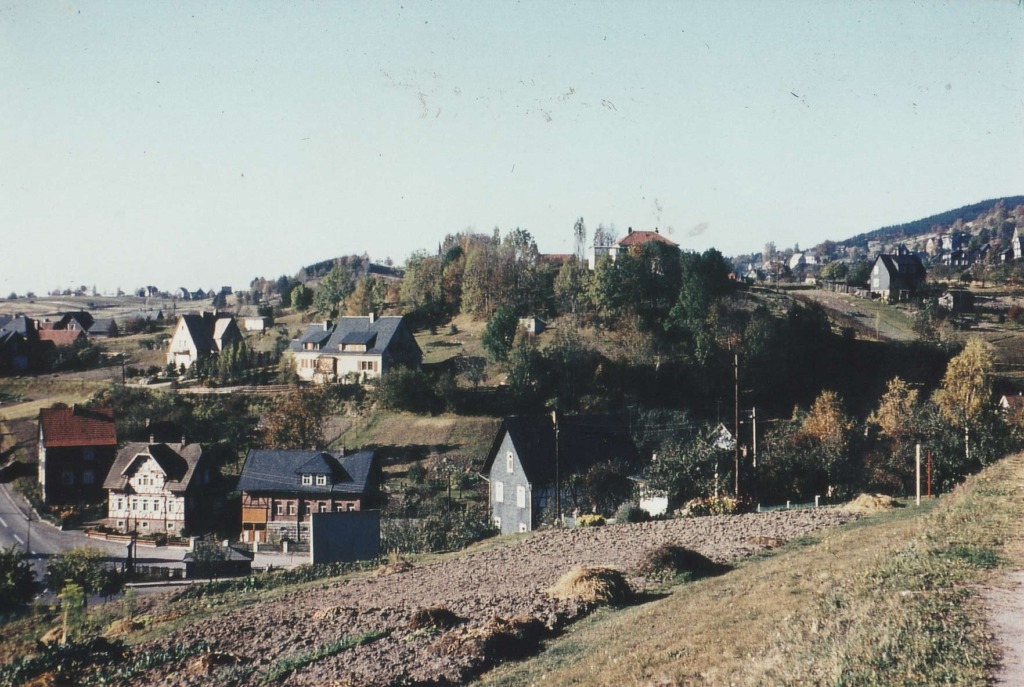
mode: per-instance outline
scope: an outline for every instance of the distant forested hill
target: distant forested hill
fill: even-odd
[[[855,236],[841,242],[848,246],[859,246],[866,247],[869,240],[878,240],[884,243],[890,243],[929,233],[936,224],[947,228],[959,219],[968,222],[988,213],[1001,201],[1007,210],[1011,210],[1017,206],[1024,204],[1024,196],[1015,196],[986,200],[904,224],[888,226]]]

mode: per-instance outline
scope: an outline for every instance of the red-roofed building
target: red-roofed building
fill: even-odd
[[[601,246],[591,246],[588,258],[588,265],[591,270],[595,269],[598,261],[606,254],[614,263],[620,253],[636,249],[650,242],[657,242],[677,249],[679,245],[659,233],[657,228],[653,231],[634,231],[630,226],[626,236],[615,241],[611,245]]]
[[[71,407],[41,408],[39,418],[39,455],[38,476],[44,502],[50,504],[66,504],[104,501],[103,482],[115,458],[117,442],[113,410],[105,408],[89,409],[76,405]]]
[[[38,333],[40,342],[51,342],[56,347],[61,348],[73,346],[76,341],[80,339],[88,339],[85,331],[79,329],[73,330],[69,329],[65,330],[61,329],[51,329],[42,328]]]

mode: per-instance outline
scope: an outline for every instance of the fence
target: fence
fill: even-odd
[[[288,384],[279,384],[277,385],[249,385],[226,387],[181,387],[175,390],[179,394],[210,395],[218,395],[238,393],[283,393],[295,390],[297,386]]]
[[[775,511],[786,510],[812,509],[825,506],[829,504],[822,504],[818,498],[814,502],[800,503],[795,504],[788,501],[784,504],[767,506],[761,504],[757,504],[756,513]]]

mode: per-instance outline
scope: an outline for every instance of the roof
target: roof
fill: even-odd
[[[559,418],[558,457],[560,471],[565,474],[586,472],[592,465],[608,460],[635,466],[639,463],[639,456],[626,426],[619,417],[609,414],[591,414]],[[510,437],[527,477],[531,482],[540,483],[553,479],[555,462],[555,435],[551,415],[534,416],[512,416],[504,418],[482,468],[482,474],[488,474],[507,433]]]
[[[113,318],[104,318],[102,319],[96,319],[93,324],[89,329],[88,332],[93,335],[100,334],[109,334],[112,330],[117,329]]]
[[[376,318],[372,322],[370,317],[359,316],[355,317],[342,317],[325,343],[320,339],[320,349],[333,355],[344,355],[342,344],[365,343],[366,350],[358,355],[375,354],[381,355],[389,348],[404,320],[403,316],[388,316]],[[311,326],[299,341],[293,341],[289,350],[301,351],[310,336],[321,336],[322,332],[315,332]],[[324,325],[313,325],[320,327]]]
[[[679,245],[666,238],[657,231],[634,231],[630,229],[628,235],[616,241],[615,244],[622,247],[637,246],[652,241],[658,242],[673,246]]]
[[[376,456],[374,451],[366,450],[343,456],[339,453],[311,450],[252,449],[248,453],[238,481],[237,490],[243,492],[273,492],[319,494],[365,494],[370,487]],[[327,474],[331,476],[330,485],[303,485],[301,479],[302,474]]]
[[[1006,395],[1002,397],[1001,404],[1006,408],[1015,410],[1024,409],[1024,396],[1017,394],[1019,395]]]
[[[151,457],[165,474],[167,491],[185,492],[191,483],[202,455],[202,444],[178,444],[131,442],[119,451],[103,485],[105,489],[124,491],[128,486],[129,480],[136,468]]]
[[[85,338],[86,334],[85,331],[78,329],[74,330],[66,329],[42,329],[38,332],[40,341],[47,342],[51,342],[58,347],[70,347],[80,338]]]
[[[40,409],[39,421],[44,447],[115,446],[117,441],[113,410],[109,408],[98,408],[90,409],[77,405],[70,407],[56,407]]]
[[[91,328],[95,320],[93,316],[88,311],[76,311],[64,313],[60,320],[55,323],[55,327],[59,329],[65,329],[69,327],[72,321],[75,321],[80,329],[87,331]]]
[[[224,561],[225,562],[250,562],[254,559],[254,555],[248,552],[239,550],[232,547],[222,547],[223,553],[217,556],[218,562]],[[182,560],[186,562],[195,562],[195,552],[190,551],[184,555]]]
[[[912,253],[908,254],[885,254],[879,255],[877,259],[891,275],[898,275],[908,277],[919,277],[924,278],[926,273],[922,261],[918,255]]]
[[[196,347],[198,356],[202,356],[219,351],[216,341],[221,340],[234,322],[233,316],[229,314],[216,314],[205,312],[201,314],[187,314],[179,316],[184,322],[189,335]]]
[[[36,321],[24,315],[16,315],[3,324],[2,329],[18,333],[26,337],[29,333],[38,329]]]
[[[321,348],[331,336],[333,330],[331,321],[325,321],[325,322],[310,324],[303,335],[297,340],[293,340],[289,346],[290,350],[297,351],[304,350],[305,344],[312,343]]]

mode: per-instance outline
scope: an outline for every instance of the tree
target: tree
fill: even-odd
[[[318,313],[326,317],[333,318],[337,317],[340,311],[342,303],[353,290],[354,286],[345,268],[337,264],[319,283],[314,294],[313,304]]]
[[[296,390],[278,401],[276,405],[264,418],[264,442],[269,448],[288,449],[310,449],[322,447],[325,441],[324,432],[328,413],[326,393],[320,387]]]
[[[47,587],[58,594],[62,592],[66,585],[73,584],[78,586],[87,594],[101,594],[107,596],[114,594],[122,587],[122,581],[119,574],[105,564],[105,554],[101,551],[91,548],[77,548],[66,552],[54,555],[49,562],[46,573],[46,581]]]
[[[314,296],[313,291],[303,284],[295,284],[290,292],[292,305],[301,312],[308,310],[313,303]]]
[[[923,432],[919,392],[897,376],[890,380],[877,408],[868,418],[868,423],[877,426],[879,434],[877,451],[868,453],[865,460],[867,476],[872,485],[904,490],[912,487],[912,463],[909,458],[914,444],[921,439]]]
[[[613,515],[619,505],[628,500],[632,495],[632,485],[629,479],[630,473],[629,467],[609,461],[604,461],[591,466],[581,478],[580,483],[584,498],[593,512],[608,516]]]
[[[970,433],[973,428],[979,428],[984,424],[985,416],[991,413],[991,401],[994,371],[992,357],[985,345],[980,339],[974,338],[969,341],[961,353],[949,361],[940,389],[936,391],[934,399],[942,415],[953,425],[964,431],[964,453],[966,462],[970,463]]]
[[[576,222],[573,229],[574,237],[574,253],[577,261],[582,263],[586,258],[585,254],[586,240],[586,229],[583,217],[580,217]]]
[[[492,360],[505,360],[511,348],[519,327],[519,320],[512,308],[508,306],[503,306],[497,309],[487,324],[481,339],[482,346]]]
[[[848,268],[846,264],[842,262],[836,261],[834,262],[829,262],[821,268],[820,275],[823,279],[836,281],[844,279],[848,272]]]
[[[555,298],[559,308],[562,312],[575,315],[581,310],[585,299],[589,277],[589,271],[578,260],[569,260],[561,266],[555,278],[553,286]]]
[[[35,578],[31,567],[23,550],[14,546],[0,550],[0,614],[10,612],[26,605],[32,598],[35,592]]]

